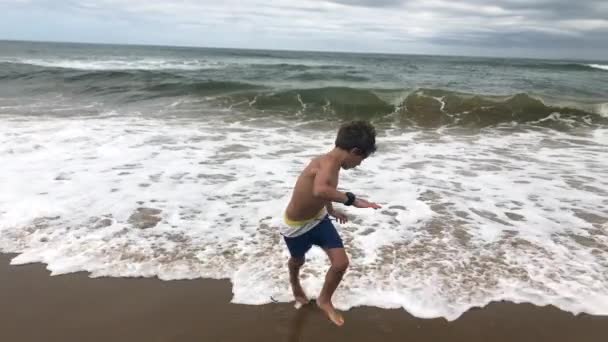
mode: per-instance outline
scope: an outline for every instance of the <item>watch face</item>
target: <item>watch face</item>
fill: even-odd
[[[343,204],[348,205],[352,205],[355,199],[355,195],[354,194],[350,192],[346,192],[346,196],[348,197],[348,200]]]

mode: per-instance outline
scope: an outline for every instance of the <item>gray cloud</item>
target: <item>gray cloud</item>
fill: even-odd
[[[372,8],[391,8],[395,10],[403,9],[412,10],[432,9],[442,14],[476,14],[493,16],[508,15],[524,15],[528,20],[554,19],[607,18],[608,12],[608,5],[605,0],[585,0],[581,1],[563,0],[497,0],[493,1],[479,0],[462,0],[458,1],[444,0],[379,0],[326,0],[329,2],[342,5]],[[309,0],[318,2],[321,0]]]
[[[576,2],[569,0],[496,0],[492,1],[476,0],[306,0],[227,0],[220,2],[212,0],[182,0],[178,2],[155,0],[90,0],[86,1],[14,0],[0,0],[0,39],[13,37],[2,36],[3,32],[18,32],[13,36],[36,39],[36,34],[43,37],[52,36],[56,40],[89,40],[107,36],[114,40],[123,36],[126,41],[147,43],[301,49],[338,49],[393,52],[466,53],[468,49],[490,54],[500,54],[505,47],[528,55],[555,56],[556,50],[561,55],[606,59],[608,54],[608,4],[603,0],[588,0]],[[1,26],[3,22],[23,23],[22,27]],[[33,17],[42,18],[32,22]]]
[[[428,29],[429,34],[421,37],[434,45],[487,48],[521,48],[533,50],[544,50],[550,54],[552,50],[587,49],[602,58],[608,57],[608,3],[603,0],[588,0],[576,2],[569,0],[496,0],[492,1],[478,0],[453,1],[447,0],[387,0],[379,2],[372,0],[329,0],[330,2],[351,7],[363,7],[370,11],[388,10],[404,13],[419,13],[435,19],[424,23],[422,27]],[[577,51],[581,55],[585,55],[585,51]]]
[[[331,0],[326,2],[328,2],[340,4],[345,5],[355,6],[372,7],[393,7],[398,6],[408,1],[403,0],[348,0]]]

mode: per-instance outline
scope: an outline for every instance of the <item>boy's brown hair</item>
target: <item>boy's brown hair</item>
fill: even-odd
[[[353,122],[346,123],[341,126],[338,132],[335,142],[335,146],[341,149],[349,151],[353,149],[357,149],[356,153],[363,156],[365,158],[376,151],[376,146],[375,142],[376,132],[374,126],[366,121],[351,121]]]

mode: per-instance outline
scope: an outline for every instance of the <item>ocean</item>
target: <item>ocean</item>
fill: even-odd
[[[337,225],[351,259],[350,268],[334,298],[336,306],[343,310],[362,305],[404,309],[418,317],[455,319],[468,309],[503,300],[556,306],[570,312],[608,315],[608,62],[499,58],[369,54],[20,42],[3,41],[0,50],[0,252],[18,254],[11,263],[45,262],[52,275],[86,271],[93,277],[157,277],[163,280],[204,278],[231,279],[234,303],[257,304],[292,300],[286,265],[288,254],[277,229],[297,176],[310,158],[331,150],[339,124],[354,119],[370,120],[378,129],[378,151],[356,169],[342,172],[339,188],[384,205],[380,211],[346,208],[351,222]],[[328,263],[322,251],[313,248],[302,271],[303,288],[313,298],[320,290]]]

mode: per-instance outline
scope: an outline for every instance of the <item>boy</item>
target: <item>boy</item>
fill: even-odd
[[[305,261],[305,254],[314,244],[322,248],[328,255],[331,265],[326,275],[324,284],[317,301],[319,308],[325,312],[330,320],[340,327],[344,322],[343,316],[334,309],[331,298],[350,263],[339,235],[328,216],[333,216],[341,223],[347,222],[347,215],[333,209],[332,201],[359,208],[381,208],[378,204],[366,201],[349,192],[337,191],[338,180],[340,169],[350,169],[355,167],[376,150],[375,140],[376,132],[372,125],[363,121],[354,121],[341,126],[338,132],[334,148],[327,153],[311,160],[298,178],[290,201],[284,213],[285,224],[281,231],[291,256],[288,262],[291,287],[296,301],[302,304],[307,304],[308,300],[300,284],[299,271]]]

